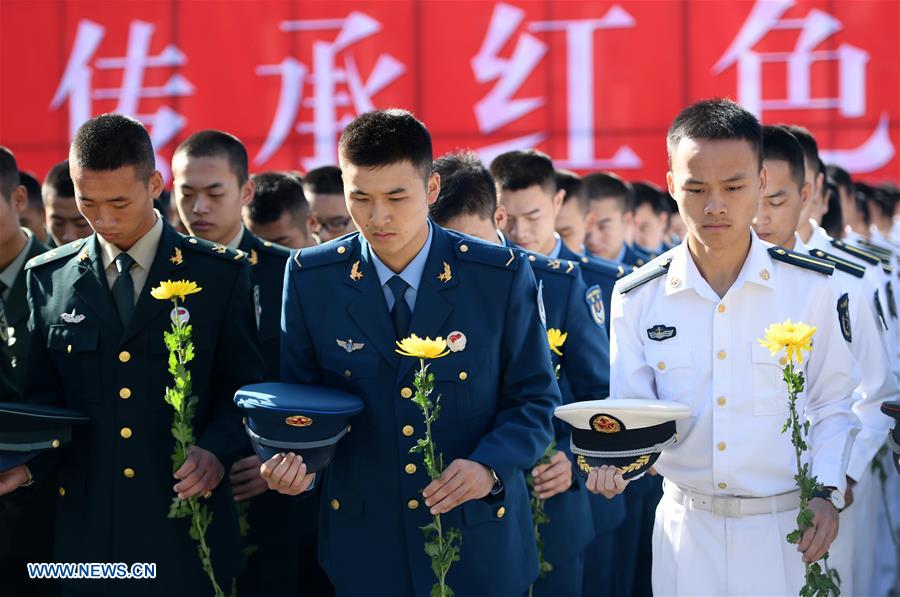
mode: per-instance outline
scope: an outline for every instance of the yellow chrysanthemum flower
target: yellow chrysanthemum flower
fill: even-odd
[[[449,353],[446,342],[441,336],[433,340],[429,338],[419,338],[415,333],[408,337],[396,343],[399,348],[396,352],[404,356],[408,356],[423,359],[434,359],[443,357]]]
[[[559,356],[562,356],[562,352],[558,349],[562,347],[566,340],[568,335],[567,333],[562,333],[560,330],[553,328],[547,330],[547,337],[550,349],[553,352]]]
[[[200,292],[202,288],[198,287],[196,282],[184,280],[176,281],[169,280],[161,282],[159,286],[151,290],[151,295],[155,298],[161,300],[170,300],[174,297],[182,300],[188,295]]]
[[[789,319],[783,323],[770,325],[765,331],[765,338],[757,340],[761,345],[769,349],[773,356],[782,350],[786,350],[786,357],[791,362],[802,363],[802,351],[810,352],[812,348],[811,341],[812,337],[816,331],[816,328],[801,322],[794,323]]]

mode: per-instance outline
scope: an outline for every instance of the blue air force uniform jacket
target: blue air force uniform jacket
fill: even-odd
[[[352,431],[340,440],[334,459],[320,479],[323,505],[320,514],[319,559],[340,595],[428,595],[435,579],[423,547],[422,527],[432,520],[420,492],[430,483],[419,455],[408,451],[425,432],[421,413],[411,400],[416,359],[395,354],[396,337],[369,246],[358,232],[294,254],[286,272],[282,333],[282,372],[284,381],[325,385],[353,392],[364,400],[366,409],[352,420]],[[466,347],[430,363],[436,381],[434,397],[441,396],[441,412],[431,431],[446,465],[458,458],[474,460],[495,470],[504,485],[501,494],[467,502],[442,517],[443,525],[462,529],[461,560],[453,564],[447,582],[458,595],[521,595],[538,575],[528,493],[523,472],[539,459],[552,437],[551,415],[561,400],[551,367],[545,331],[539,317],[536,282],[528,260],[513,250],[489,244],[433,225],[433,235],[409,331],[434,338],[460,332],[466,336]],[[363,347],[349,353],[337,343],[351,341]]]

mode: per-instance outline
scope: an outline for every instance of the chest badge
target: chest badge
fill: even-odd
[[[346,340],[347,341],[338,339],[336,341],[337,345],[343,349],[348,353],[352,353],[365,347],[365,343],[354,343],[351,337],[350,339]]]
[[[63,322],[71,324],[76,324],[80,323],[85,320],[85,315],[81,314],[77,314],[74,306],[71,313],[64,313],[59,315]]]
[[[662,341],[676,336],[677,331],[675,327],[669,326],[665,326],[660,324],[652,327],[647,330],[648,337],[652,340],[657,341]]]
[[[176,311],[173,307],[173,309],[170,313],[170,318],[173,323],[177,325],[180,324],[185,324],[189,322],[190,318],[189,312],[186,308],[179,306]]]
[[[452,331],[447,337],[447,347],[453,352],[460,352],[464,350],[466,346],[467,340],[466,336],[461,331]]]

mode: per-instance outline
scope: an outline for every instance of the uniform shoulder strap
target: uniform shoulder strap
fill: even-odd
[[[835,267],[831,262],[811,256],[807,256],[797,252],[776,246],[768,249],[768,253],[772,259],[806,269],[812,270],[825,275],[832,275],[834,271]]]
[[[654,260],[638,269],[621,280],[618,284],[619,292],[624,294],[667,273],[671,260],[668,256],[661,259]]]
[[[850,261],[841,258],[833,254],[822,251],[817,248],[808,252],[812,256],[832,263],[837,270],[844,272],[859,278],[863,278],[865,274],[866,268]]]
[[[846,243],[840,240],[835,239],[831,241],[832,246],[859,259],[860,259],[871,265],[878,265],[881,261],[879,257],[870,252],[855,246]]]

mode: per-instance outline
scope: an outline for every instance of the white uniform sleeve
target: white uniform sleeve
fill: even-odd
[[[816,330],[807,368],[805,395],[806,399],[805,414],[810,423],[808,443],[811,455],[811,472],[822,485],[837,487],[841,492],[845,491],[848,460],[853,440],[860,427],[860,422],[852,410],[852,395],[860,380],[856,363],[841,332],[836,310],[838,294],[830,285],[816,302],[820,306],[817,313]]]

